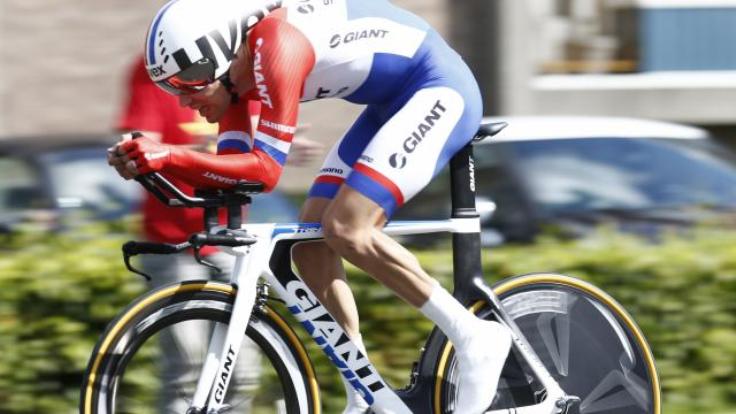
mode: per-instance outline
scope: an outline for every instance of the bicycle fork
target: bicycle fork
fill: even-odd
[[[230,319],[229,324],[217,323],[215,326],[200,377],[189,409],[186,414],[217,414],[223,412],[229,408],[225,402],[225,397],[234,369],[256,299],[256,289],[257,281],[262,271],[266,267],[269,250],[270,233],[264,234],[271,229],[263,228],[249,234],[258,240],[254,245],[229,249],[228,253],[235,255],[236,259],[230,281],[238,288]]]

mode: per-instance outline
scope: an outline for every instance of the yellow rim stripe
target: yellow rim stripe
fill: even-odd
[[[266,313],[270,318],[273,321],[278,324],[287,335],[293,348],[295,348],[307,371],[307,379],[314,397],[314,405],[313,409],[315,414],[321,414],[320,394],[318,381],[305,349],[301,342],[290,327],[287,322],[282,319],[280,315],[269,307],[266,308]]]
[[[86,391],[85,402],[85,412],[92,414],[92,405],[93,386],[96,381],[97,372],[103,356],[107,354],[109,346],[124,326],[143,309],[153,303],[159,300],[180,292],[203,291],[217,291],[231,295],[233,295],[234,289],[232,286],[220,284],[200,283],[194,284],[176,285],[156,292],[145,298],[123,315],[114,327],[108,333],[99,349],[89,374]]]
[[[85,409],[87,413],[92,413],[91,407],[93,390],[93,385],[96,379],[96,373],[103,357],[107,352],[110,345],[119,332],[136,314],[149,305],[159,300],[180,292],[203,291],[212,291],[224,293],[230,296],[234,296],[235,290],[232,286],[220,284],[202,283],[198,284],[189,284],[171,287],[155,293],[143,300],[127,312],[109,332],[99,350],[89,376],[85,401]],[[320,396],[319,387],[315,373],[304,348],[287,323],[274,311],[270,307],[266,307],[266,315],[279,326],[287,335],[292,346],[297,349],[297,353],[307,371],[308,382],[314,397],[314,414],[321,414]]]
[[[633,320],[624,309],[607,294],[596,287],[584,281],[562,275],[548,274],[538,274],[512,279],[494,288],[496,295],[500,296],[514,289],[536,283],[548,283],[572,286],[581,290],[601,301],[621,317],[632,333],[643,352],[652,381],[654,400],[654,414],[660,414],[661,401],[659,380],[651,350],[643,335]],[[434,401],[436,414],[441,414],[441,401],[440,394],[446,368],[452,346],[448,340],[440,356],[436,377]],[[469,308],[475,314],[482,306],[483,302],[478,302]]]

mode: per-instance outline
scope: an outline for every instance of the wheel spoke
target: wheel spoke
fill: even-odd
[[[102,379],[99,393],[94,397],[105,403],[92,402],[93,407],[103,407],[99,414],[183,414],[189,409],[205,358],[213,327],[229,319],[230,304],[226,301],[196,300],[172,301],[166,306],[135,318],[128,318],[132,322],[124,326],[112,345],[115,357],[104,359],[105,364],[100,365],[97,377]],[[289,336],[278,330],[278,325],[269,323],[270,319],[259,319],[255,315],[232,373],[232,380],[226,394],[223,408],[230,414],[301,414],[301,407],[316,407],[311,400],[305,382],[294,381],[301,370],[296,354],[287,340]]]
[[[522,332],[543,363],[565,392],[581,398],[580,410],[581,414],[660,414],[658,382],[651,354],[639,330],[622,308],[603,292],[575,279],[557,275],[530,275],[502,283],[497,289],[503,307]],[[520,359],[518,351],[509,359],[502,375],[492,409],[501,411],[533,406],[544,399],[545,389],[541,382],[532,373],[532,369]],[[456,364],[450,363],[444,375],[445,381],[442,398],[442,412],[449,412],[454,405]]]
[[[651,403],[647,385],[645,381],[631,372],[621,371],[613,371],[603,378],[583,400],[581,404],[581,412],[584,414],[591,414],[616,409],[623,409],[629,407],[637,407],[646,412]]]
[[[537,319],[537,329],[554,364],[558,374],[564,377],[568,375],[569,369],[570,345],[571,341],[570,322],[569,317],[557,314],[543,313]]]

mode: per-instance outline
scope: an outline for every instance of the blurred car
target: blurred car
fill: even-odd
[[[143,190],[138,183],[121,179],[114,170],[107,165],[106,150],[116,139],[112,136],[88,136],[84,137],[31,137],[0,140],[0,232],[6,232],[21,228],[56,231],[75,226],[85,222],[115,220],[137,211],[143,196]],[[297,207],[282,193],[274,192],[256,197],[248,216],[249,222],[296,221],[298,214]]]
[[[654,237],[664,229],[683,229],[702,222],[732,223],[736,206],[736,158],[731,151],[718,144],[702,129],[669,123],[632,119],[596,117],[506,117],[489,118],[484,121],[506,122],[510,125],[497,136],[483,141],[474,146],[478,209],[481,215],[483,243],[528,242],[544,231],[553,231],[564,236],[580,237],[606,222],[620,230]],[[450,213],[448,173],[446,171],[396,214],[396,219],[423,219],[448,218]]]

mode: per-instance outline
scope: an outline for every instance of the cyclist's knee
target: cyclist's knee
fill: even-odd
[[[322,224],[325,240],[328,246],[342,256],[352,253],[364,254],[369,250],[371,245],[370,228],[365,228],[357,226],[351,223],[347,223],[335,217],[327,217],[323,219]]]

